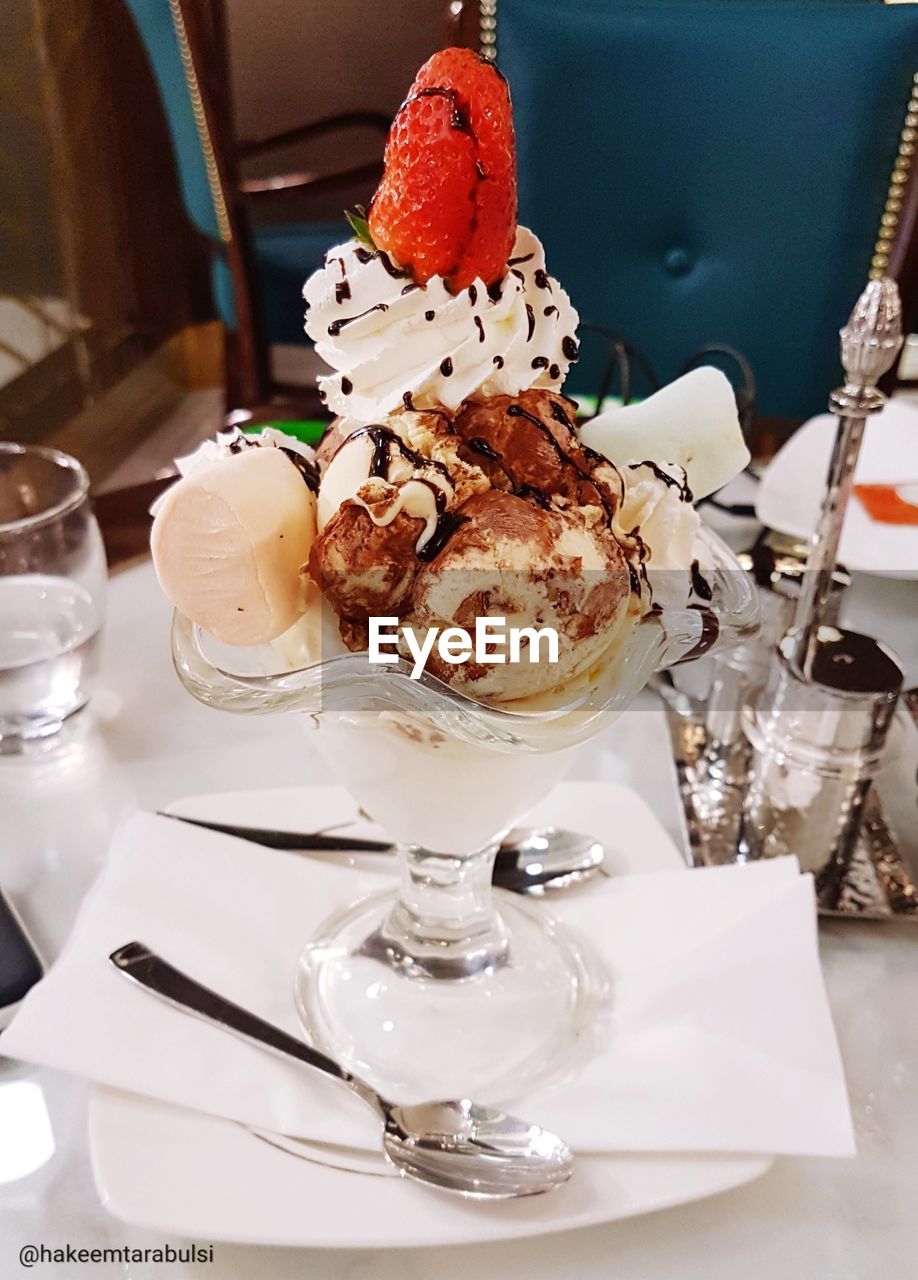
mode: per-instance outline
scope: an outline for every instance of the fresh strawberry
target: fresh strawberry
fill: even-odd
[[[386,146],[384,175],[369,210],[369,228],[376,246],[391,253],[422,284],[436,274],[445,277],[456,292],[480,278],[489,285],[503,276],[516,234],[517,194],[514,137],[509,94],[506,83],[494,67],[469,49],[453,48],[436,53],[421,69],[406,100],[395,117]]]

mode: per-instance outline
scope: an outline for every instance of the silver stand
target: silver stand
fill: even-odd
[[[875,383],[891,366],[901,346],[901,305],[894,281],[871,281],[840,334],[846,384],[831,394],[829,404],[839,423],[823,503],[800,582],[792,627],[782,636],[767,627],[760,642],[719,660],[706,709],[693,717],[679,713],[679,704],[670,698],[667,709],[691,860],[697,865],[711,865],[793,853],[815,874],[821,910],[826,914],[867,918],[905,917],[918,922],[918,869],[909,866],[885,822],[873,781],[903,678],[897,663],[875,640],[844,631],[837,622],[839,571],[835,561],[866,420],[886,403]]]

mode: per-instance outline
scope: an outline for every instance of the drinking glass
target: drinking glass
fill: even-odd
[[[173,650],[177,671],[191,694],[211,706],[242,713],[303,712],[315,730],[315,745],[327,764],[398,846],[399,887],[355,902],[326,921],[300,957],[294,984],[296,1006],[310,1040],[396,1101],[446,1095],[504,1101],[554,1073],[583,1040],[604,992],[604,977],[580,941],[558,925],[544,908],[491,888],[492,867],[500,839],[565,775],[579,746],[593,737],[629,704],[655,670],[749,638],[757,624],[755,589],[727,547],[708,529],[700,535],[712,596],[707,604],[651,611],[595,675],[533,704],[484,705],[429,674],[411,680],[409,663],[374,667],[365,654],[347,653],[294,670],[246,675],[239,671],[260,661],[256,654],[217,655],[209,638],[180,614],[173,621]]]
[[[78,461],[52,448],[0,442],[0,756],[47,751],[61,740],[61,729],[87,704],[97,669],[99,639],[104,613],[106,562],[102,541],[88,498],[89,479]]]

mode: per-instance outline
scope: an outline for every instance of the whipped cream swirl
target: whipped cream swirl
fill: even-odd
[[[343,417],[368,422],[401,408],[422,409],[440,405],[453,410],[472,395],[516,394],[533,386],[559,390],[577,351],[576,330],[579,319],[565,290],[546,272],[543,246],[532,232],[520,226],[504,278],[489,290],[480,279],[454,296],[439,276],[420,286],[387,255],[351,240],[329,251],[324,267],[308,278],[302,293],[307,304],[306,330],[318,353],[336,372],[318,381],[329,410]]]

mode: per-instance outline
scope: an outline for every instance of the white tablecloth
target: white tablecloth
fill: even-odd
[[[918,995],[918,928],[837,924],[822,926],[823,962],[849,1080],[859,1148],[855,1161],[784,1160],[757,1184],[653,1216],[552,1238],[495,1246],[369,1255],[346,1250],[307,1258],[297,1252],[217,1245],[211,1264],[131,1265],[131,1279],[210,1277],[216,1280],[370,1277],[374,1280],[461,1280],[476,1273],[511,1279],[652,1280],[902,1280],[913,1273],[918,1250],[918,1041],[913,1028]],[[0,760],[0,879],[50,958],[65,938],[80,898],[101,863],[114,821],[136,806],[155,808],[183,793],[328,780],[295,718],[233,718],[208,710],[183,693],[170,667],[168,611],[147,565],[113,578],[94,736],[82,759],[43,765]],[[98,1203],[89,1172],[83,1087],[67,1078],[0,1059],[0,1148],[22,1091],[6,1087],[29,1080],[38,1086],[50,1119],[55,1154],[33,1173],[0,1186],[0,1275],[15,1275],[22,1245],[161,1247],[165,1241],[115,1222]],[[677,840],[679,828],[663,716],[652,695],[644,695],[608,733],[589,748],[574,776],[619,780],[638,787]],[[848,623],[885,634],[918,678],[914,585],[859,579],[849,600]],[[36,1277],[124,1276],[119,1264],[48,1264],[34,1268]],[[29,1130],[19,1124],[21,1159],[28,1157]]]

